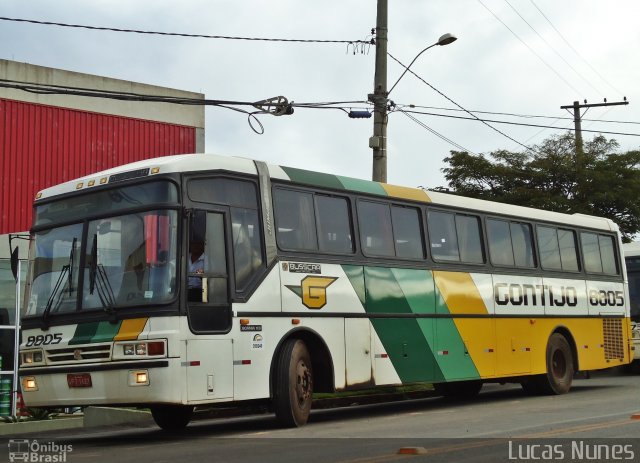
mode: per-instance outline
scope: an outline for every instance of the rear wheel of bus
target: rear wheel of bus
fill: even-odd
[[[278,357],[275,370],[274,407],[278,422],[285,427],[295,427],[304,425],[307,421],[311,410],[313,387],[313,375],[310,354],[304,341],[297,339],[288,339],[283,345]]]
[[[176,431],[184,429],[190,421],[193,414],[193,406],[173,405],[158,405],[151,407],[151,413],[157,425],[164,430],[171,431]]]
[[[572,350],[568,340],[565,336],[559,333],[553,333],[549,339],[546,351],[546,374],[531,377],[521,383],[526,393],[537,394],[557,395],[566,393],[570,390],[575,370],[575,363]]]

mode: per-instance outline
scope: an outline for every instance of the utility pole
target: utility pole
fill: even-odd
[[[374,104],[374,118],[373,135],[369,140],[369,146],[373,152],[372,180],[386,183],[387,179],[387,68],[388,17],[388,0],[378,0],[377,6],[376,39],[376,53],[374,87],[374,94],[369,94],[368,99]]]
[[[576,184],[577,182],[576,195],[578,198],[582,198],[583,194],[584,178],[584,168],[585,164],[584,159],[584,151],[581,124],[581,120],[582,116],[580,111],[583,107],[587,109],[594,107],[612,106],[621,105],[628,105],[629,103],[625,96],[623,102],[607,102],[605,98],[603,103],[588,104],[586,99],[582,105],[579,101],[574,101],[572,105],[561,106],[560,109],[572,110],[574,119],[575,131],[576,159],[575,158],[576,170]]]

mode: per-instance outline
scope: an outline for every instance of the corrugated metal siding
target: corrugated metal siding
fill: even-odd
[[[9,100],[0,99],[0,180],[0,234],[29,230],[32,218],[32,202],[37,192],[49,186],[98,171],[135,161],[165,155],[192,153],[196,151],[196,129],[192,127],[101,114]]]

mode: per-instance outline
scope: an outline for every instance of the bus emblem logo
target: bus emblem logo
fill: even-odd
[[[81,349],[75,349],[73,352],[73,356],[74,360],[82,360],[82,353]]]
[[[286,287],[302,299],[303,305],[310,309],[320,309],[326,305],[327,301],[327,293],[326,288],[338,279],[337,277],[329,277],[307,276],[301,280],[300,286],[286,285]]]

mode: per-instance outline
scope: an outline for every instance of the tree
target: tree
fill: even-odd
[[[495,151],[486,156],[454,151],[444,160],[449,166],[442,169],[448,184],[448,189],[440,187],[435,190],[447,190],[455,194],[566,213],[579,213],[607,217],[619,225],[624,240],[628,241],[640,231],[640,151],[631,151],[624,153],[615,153],[619,146],[616,140],[598,136],[584,144],[584,153],[581,167],[576,164],[576,150],[574,136],[570,133],[546,139],[532,152],[512,152],[504,150]]]

